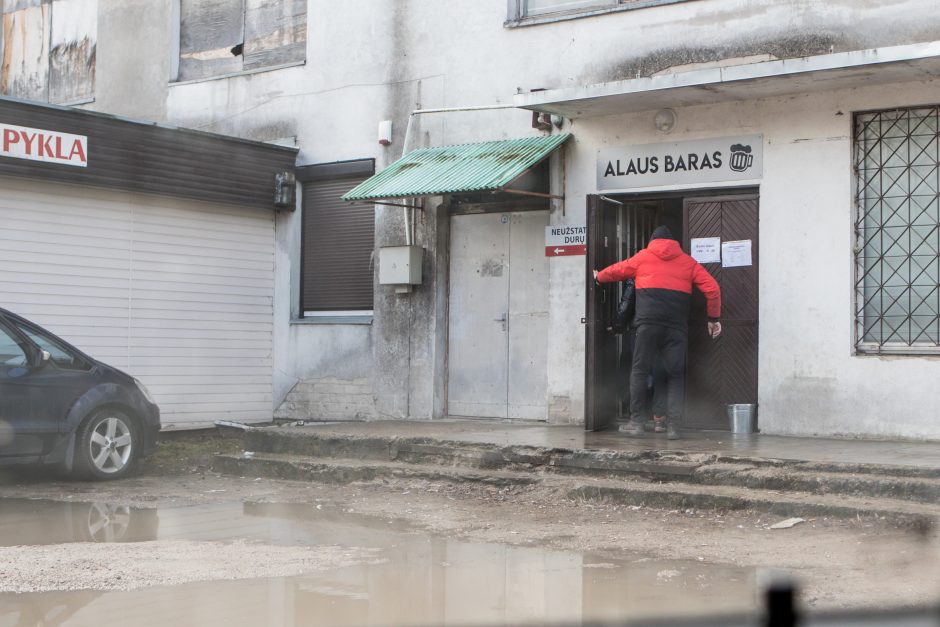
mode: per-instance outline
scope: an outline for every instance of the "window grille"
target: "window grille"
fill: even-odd
[[[940,353],[940,188],[940,143],[938,137],[940,107],[934,106],[857,114],[855,118],[855,163],[857,185],[856,200],[856,348],[861,353]]]

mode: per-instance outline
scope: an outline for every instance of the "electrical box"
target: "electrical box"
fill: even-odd
[[[422,270],[423,248],[419,246],[397,246],[393,247],[383,247],[379,249],[379,284],[386,285],[417,285],[422,283]]]

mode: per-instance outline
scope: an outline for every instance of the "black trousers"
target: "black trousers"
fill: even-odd
[[[638,422],[644,422],[647,403],[647,380],[659,358],[665,372],[666,404],[665,413],[668,421],[680,422],[684,397],[684,382],[687,345],[687,331],[654,324],[637,325],[630,382],[630,405],[631,419]]]
[[[651,414],[661,416],[666,416],[666,374],[661,359],[657,358],[654,362],[652,370],[652,381],[653,391],[652,405],[649,406],[648,392],[645,392],[644,418],[650,418]],[[630,413],[630,404],[632,380],[632,369],[636,339],[637,329],[632,326],[623,336],[623,345],[620,357],[620,369],[624,384],[623,406],[626,413]],[[647,391],[651,379],[647,378]]]

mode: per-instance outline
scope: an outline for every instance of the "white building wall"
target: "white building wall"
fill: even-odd
[[[508,103],[517,91],[592,84],[717,62],[757,61],[940,39],[940,22],[933,0],[786,2],[771,0],[700,0],[521,28],[505,28],[506,0],[344,0],[309,0],[307,61],[304,66],[231,78],[166,86],[165,119],[178,125],[263,140],[297,137],[301,164],[374,157],[378,171],[401,155],[408,114],[412,109]],[[852,227],[851,111],[940,101],[936,83],[919,83],[678,110],[679,125],[668,141],[748,133],[764,134],[764,178],[761,184],[760,420],[765,433],[833,433],[940,438],[937,416],[936,361],[929,358],[881,358],[852,356]],[[275,335],[275,403],[300,380],[351,382],[373,377],[377,342],[385,352],[396,329],[383,328],[380,338],[369,326],[291,324],[296,305],[299,213],[278,217]],[[583,257],[565,257],[551,261],[548,379],[551,421],[583,421]],[[652,128],[652,113],[579,120],[565,127],[576,135],[564,150],[567,166],[565,210],[554,209],[552,223],[583,224],[585,196],[593,191],[596,150],[603,146],[664,141]],[[506,110],[420,116],[412,128],[408,148],[532,135],[528,111]],[[429,405],[395,398],[392,416],[431,417]],[[394,215],[379,213],[377,244],[399,238]],[[393,144],[386,148],[376,144],[376,125],[385,118],[395,121]],[[384,381],[385,395],[398,383]],[[134,110],[123,93],[124,112]],[[140,111],[161,111],[151,103]],[[110,89],[104,78],[98,91]]]

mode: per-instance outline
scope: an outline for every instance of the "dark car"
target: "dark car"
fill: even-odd
[[[134,378],[85,354],[61,339],[29,321],[0,308],[0,464],[44,463],[54,464],[87,478],[115,479],[127,474],[138,459],[153,451],[160,426],[159,409],[144,386]]]

